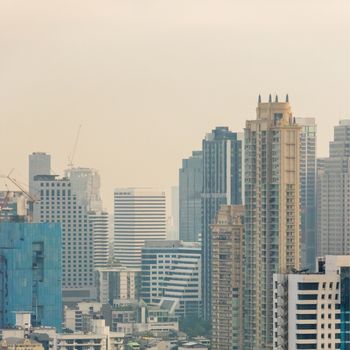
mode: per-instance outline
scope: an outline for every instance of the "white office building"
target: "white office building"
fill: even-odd
[[[100,176],[97,170],[95,169],[80,167],[74,167],[66,170],[65,173],[65,177],[69,178],[79,201],[79,204],[88,208],[88,210],[95,211],[102,211],[102,201],[100,195]]]
[[[114,259],[120,261],[121,264],[128,267],[141,267],[141,250],[146,240],[159,240],[166,239],[166,197],[164,191],[150,188],[117,188],[114,193]]]
[[[34,177],[35,187],[39,189],[38,194],[41,200],[34,203],[33,222],[56,222],[61,223],[62,237],[62,275],[63,301],[66,303],[92,299],[96,297],[96,290],[94,270],[98,266],[105,266],[109,257],[108,238],[108,214],[98,210],[102,207],[99,191],[99,175],[95,170],[84,168],[71,168],[65,173],[73,178],[66,177],[60,179],[55,175],[38,175]]]
[[[88,214],[90,224],[91,224],[93,232],[93,254],[94,268],[107,267],[110,257],[109,240],[109,216],[107,212],[101,211],[90,211]]]
[[[103,304],[114,304],[131,302],[135,302],[137,299],[137,279],[141,269],[135,268],[130,268],[123,266],[108,266],[106,267],[101,267],[97,269],[98,291],[98,301]]]
[[[162,298],[172,299],[178,301],[177,315],[187,317],[185,316],[202,317],[201,269],[201,248],[199,243],[176,241],[166,241],[148,241],[142,249],[141,297],[146,303],[156,303],[160,302]]]
[[[306,273],[302,271],[286,274],[274,274],[273,318],[273,350],[323,349],[350,349],[350,324],[349,320],[350,312],[350,256],[327,256],[319,259],[317,273]]]

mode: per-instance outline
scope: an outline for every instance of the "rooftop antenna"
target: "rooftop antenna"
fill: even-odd
[[[275,102],[278,103],[278,95],[276,93]]]
[[[258,99],[258,103],[261,103],[261,95],[259,93]]]
[[[289,96],[290,95],[286,94],[286,101],[288,104],[289,100]]]
[[[272,97],[270,93],[269,95],[269,103],[273,102],[272,101]]]
[[[75,140],[72,152],[71,154],[68,158],[69,164],[68,162],[68,167],[71,168],[74,166],[74,163],[73,163],[76,151],[79,138],[80,134],[80,132],[82,125],[80,124],[78,128],[78,129]]]

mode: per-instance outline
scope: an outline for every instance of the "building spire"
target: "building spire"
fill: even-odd
[[[259,93],[258,99],[258,103],[261,103],[261,95]]]
[[[289,97],[287,93],[286,95],[286,101],[288,104],[289,101]]]
[[[269,95],[269,103],[273,102],[272,101],[272,97],[270,93]]]
[[[278,95],[276,93],[275,100],[276,104],[278,101]]]

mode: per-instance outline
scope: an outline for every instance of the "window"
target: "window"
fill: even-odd
[[[317,325],[315,324],[297,324],[297,329],[302,330],[317,329]]]
[[[317,300],[317,294],[298,294],[298,299],[301,300]]]
[[[309,282],[301,282],[303,283],[298,283],[298,289],[301,290],[318,290],[319,283]]]
[[[315,310],[317,309],[317,305],[315,304],[297,304],[297,310]]]
[[[297,349],[307,349],[311,350],[313,349],[317,349],[316,344],[295,344],[297,345]]]
[[[315,314],[297,314],[297,319],[300,320],[315,320],[317,319],[317,315]]]

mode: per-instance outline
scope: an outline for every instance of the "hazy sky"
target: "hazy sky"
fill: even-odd
[[[350,0],[110,0],[0,0],[0,174],[8,173],[14,167],[13,177],[27,183],[27,155],[34,151],[46,151],[52,155],[53,171],[60,175],[68,162],[79,123],[82,127],[75,159],[77,165],[97,168],[100,172],[105,206],[111,208],[113,187],[126,186],[155,186],[167,188],[177,183],[178,171],[182,158],[189,156],[192,150],[200,148],[203,135],[217,125],[227,125],[233,130],[241,131],[247,119],[254,119],[258,93],[266,99],[269,92],[284,95],[288,92],[295,116],[317,117],[319,155],[326,155],[335,124],[342,118],[350,117]]]

